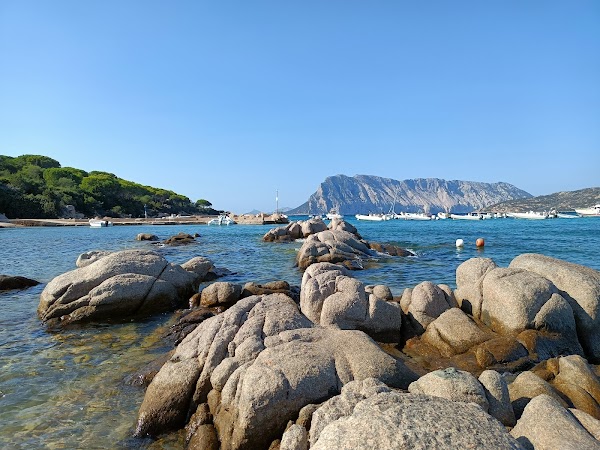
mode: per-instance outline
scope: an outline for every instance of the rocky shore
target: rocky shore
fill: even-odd
[[[278,281],[264,284],[219,281],[206,285],[216,272],[213,262],[201,256],[177,266],[150,250],[128,250],[114,253],[98,252],[81,256],[77,268],[50,281],[42,293],[38,313],[42,321],[59,327],[75,322],[135,319],[160,312],[187,309],[173,331],[177,346],[155,373],[142,377],[149,384],[137,418],[136,437],[154,437],[185,428],[187,449],[464,449],[600,449],[600,383],[597,364],[600,360],[600,271],[539,254],[522,254],[504,268],[488,258],[471,258],[456,269],[456,290],[427,279],[394,298],[388,285],[364,285],[351,274],[377,257],[403,257],[399,248],[364,241],[346,222],[335,222],[326,227],[314,222],[291,224],[265,234],[264,241],[305,239],[296,259],[299,272],[299,287]]]
[[[206,225],[209,221],[218,216],[198,215],[192,216],[181,216],[158,218],[116,218],[106,217],[102,220],[107,220],[116,226],[151,225]],[[89,227],[89,219],[66,219],[56,218],[54,219],[12,219],[0,220],[0,228],[19,227],[32,227],[77,226]],[[258,225],[281,224],[289,222],[285,216],[278,214],[261,214],[257,215],[231,215],[232,219],[238,224]]]

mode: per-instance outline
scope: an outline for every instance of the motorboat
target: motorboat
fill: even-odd
[[[97,228],[99,228],[113,226],[113,224],[111,221],[100,219],[89,219],[89,223],[90,227]]]
[[[367,215],[361,214],[356,214],[355,216],[357,220],[376,221],[384,221],[391,220],[392,216],[388,214],[372,214],[372,213]]]
[[[424,213],[401,213],[398,217],[399,219],[408,220],[414,220],[421,221],[430,220],[434,220],[436,216],[432,216]]]
[[[438,212],[437,217],[439,219],[448,219],[450,218],[450,214],[446,212]]]
[[[341,219],[343,218],[343,214],[342,216],[337,209],[331,209],[329,213],[326,214],[326,218],[329,220],[337,219]]]
[[[546,212],[538,212],[530,211],[522,213],[518,212],[513,212],[507,213],[507,217],[515,218],[520,219],[530,219],[536,220],[543,219],[547,219],[551,216]]]
[[[469,213],[467,214],[452,214],[451,213],[450,218],[456,220],[483,220],[483,216],[480,215],[475,213]]]
[[[592,207],[589,208],[575,209],[575,211],[578,215],[583,216],[600,216],[600,204],[597,204]]]
[[[236,222],[228,216],[224,214],[222,214],[215,218],[211,219],[208,223],[208,225],[228,225],[235,224]]]

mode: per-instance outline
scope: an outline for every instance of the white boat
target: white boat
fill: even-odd
[[[208,223],[208,225],[226,225],[235,224],[235,221],[228,216],[224,214],[222,214],[215,218],[211,219]]]
[[[338,219],[342,219],[343,217],[344,216],[339,213],[339,210],[335,209],[331,209],[329,213],[326,214],[326,218],[329,220]]]
[[[560,218],[569,219],[579,218],[581,216],[571,214],[557,213],[556,214],[556,218]]]
[[[404,220],[415,220],[419,221],[430,220],[434,220],[436,216],[432,216],[424,213],[402,213],[397,217]]]
[[[579,209],[575,209],[575,211],[578,215],[583,216],[600,216],[600,204],[597,204],[593,206],[594,207]]]
[[[112,226],[114,225],[111,221],[99,219],[89,219],[89,223],[90,227],[97,228]]]
[[[451,219],[458,220],[482,220],[483,218],[481,215],[473,213],[469,213],[467,214],[452,214],[450,215]]]
[[[438,212],[437,217],[439,219],[448,219],[450,218],[450,214],[445,212]]]
[[[357,220],[376,221],[382,221],[391,220],[392,216],[388,214],[370,214],[366,215],[362,214],[356,214],[355,216]]]
[[[523,213],[513,212],[507,213],[507,217],[510,217],[520,219],[528,219],[532,220],[548,219],[549,217],[548,213],[546,212],[538,212],[531,211]]]

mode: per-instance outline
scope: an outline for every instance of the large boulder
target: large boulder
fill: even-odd
[[[445,311],[456,306],[454,298],[449,296],[443,289],[429,281],[424,281],[413,288],[404,292],[400,304],[403,311],[407,315],[408,322],[416,334],[422,334],[429,325]]]
[[[348,275],[348,271],[339,266],[326,263],[318,263],[310,266],[304,273],[301,286],[300,303],[302,312],[315,323],[325,326],[335,326],[342,329],[357,329],[365,332],[377,340],[385,342],[399,342],[402,319],[401,309],[398,303],[390,302],[378,298],[376,294],[367,294],[365,287],[360,281]],[[383,293],[384,289],[378,288],[377,292]]]
[[[355,235],[346,231],[333,231],[327,230],[308,236],[296,256],[296,264],[300,269],[305,269],[312,264],[319,262],[339,263],[350,262],[355,262],[354,268],[361,268],[360,261],[374,257],[374,253],[365,242],[361,240]]]
[[[567,301],[560,295],[552,282],[538,274],[523,269],[507,268],[497,268],[488,272],[483,281],[483,296],[481,320],[493,330],[502,335],[511,336],[519,334],[518,338],[532,354],[536,354],[538,360],[565,354],[582,354],[583,351],[579,342],[573,310]],[[529,331],[534,330],[542,333]]]
[[[484,412],[488,412],[489,404],[484,388],[478,380],[468,372],[460,370],[451,367],[446,369],[433,371],[419,378],[408,387],[408,391],[413,394],[423,394],[432,396],[445,398],[457,402],[463,402],[474,403],[480,406]]]
[[[380,392],[360,401],[354,407],[351,414],[338,418],[327,425],[320,433],[317,440],[310,448],[314,450],[328,450],[332,449],[345,450],[395,449],[487,449],[494,450],[522,448],[497,420],[485,413],[479,406],[468,403],[454,402],[443,398],[394,392]]]
[[[555,399],[547,395],[543,394],[533,398],[526,407],[522,416],[510,433],[526,449],[559,449],[563,450],[600,449],[600,442],[594,438],[576,418]]]
[[[512,383],[508,385],[510,399],[516,418],[520,418],[527,404],[534,398],[543,394],[551,396],[561,403],[565,407],[569,406],[560,396],[550,384],[532,372],[528,371],[524,371],[517,376]]]
[[[222,387],[231,373],[244,364],[253,360],[265,347],[264,341],[266,337],[275,335],[285,330],[311,327],[312,323],[300,314],[296,305],[290,298],[282,294],[274,294],[265,296],[252,296],[241,300],[223,313],[205,320],[184,338],[169,361],[164,364],[149,386],[139,412],[136,435],[157,435],[164,432],[182,427],[189,412],[193,412],[198,404],[206,403],[208,393],[213,387],[213,382]],[[220,366],[215,377],[211,379],[217,366]]]
[[[570,355],[564,357],[549,359],[539,364],[531,371],[547,382],[576,408],[600,420],[600,381],[593,368],[589,365],[585,359],[577,355]]]
[[[0,291],[15,290],[25,289],[40,284],[38,281],[24,277],[18,276],[0,275]]]
[[[523,269],[537,274],[551,281],[557,289],[561,296],[568,301],[573,311],[580,341],[587,355],[591,358],[592,362],[600,361],[600,272],[587,267],[538,254],[522,254],[513,259],[509,267],[517,269]]]
[[[222,450],[267,448],[270,442],[282,434],[288,421],[298,416],[299,411],[306,405],[321,402],[339,393],[343,385],[355,380],[375,378],[393,387],[406,388],[415,377],[402,363],[384,352],[366,335],[360,331],[335,329],[334,327],[290,330],[265,339],[265,348],[254,361],[240,366],[230,375],[221,391],[219,407],[213,412]],[[213,383],[218,390],[220,383]]]
[[[209,285],[202,290],[200,304],[204,307],[210,307],[220,305],[229,305],[234,303],[239,299],[242,292],[242,286],[238,284],[230,282],[216,282]]]
[[[473,347],[494,337],[493,334],[480,328],[477,324],[460,309],[455,307],[448,309],[432,322],[429,325],[421,338],[425,342],[437,348],[443,356],[448,357],[455,355],[464,353]]]
[[[177,265],[169,263],[165,258],[153,252],[144,250],[125,250],[102,257],[87,265],[63,274],[50,281],[42,292],[37,313],[44,322],[63,323],[90,320],[103,320],[151,314],[171,310],[185,305],[189,297],[197,290],[198,281],[196,276]]]
[[[515,414],[510,401],[510,396],[506,380],[497,372],[493,370],[484,370],[481,374],[478,379],[484,389],[489,406],[488,413],[499,420],[503,425],[513,427],[516,422]]]
[[[493,260],[489,258],[472,258],[458,265],[456,272],[456,284],[457,288],[455,292],[457,302],[464,311],[474,317],[480,318],[481,313],[481,304],[483,299],[482,284],[483,279],[488,272],[498,267]]]

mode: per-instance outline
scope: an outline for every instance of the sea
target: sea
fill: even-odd
[[[145,389],[130,382],[135,374],[172,348],[172,343],[163,337],[175,320],[171,313],[139,321],[76,325],[58,330],[49,329],[38,320],[36,311],[43,288],[52,278],[75,268],[75,261],[80,254],[91,250],[154,249],[173,263],[182,263],[196,256],[209,257],[216,266],[231,271],[222,281],[261,283],[283,279],[294,285],[300,285],[302,273],[294,266],[295,255],[303,242],[265,243],[261,238],[273,226],[263,225],[208,226],[204,225],[139,225],[102,228],[70,227],[0,228],[0,273],[34,278],[43,284],[26,290],[0,293],[0,448],[22,449],[127,448],[169,449],[184,448],[183,432],[174,433],[157,440],[132,438],[139,408]],[[476,221],[443,220],[367,222],[347,217],[365,240],[393,244],[412,250],[416,257],[391,257],[370,261],[363,270],[352,273],[366,284],[386,284],[395,296],[425,280],[455,287],[455,270],[463,262],[472,257],[488,257],[504,268],[516,256],[523,253],[539,253],[600,270],[600,218],[554,219],[540,220],[500,219]],[[180,232],[200,234],[195,244],[181,247],[159,247],[135,240],[137,233],[152,233],[164,239]],[[484,238],[485,246],[477,249],[475,240]],[[464,239],[464,247],[456,248],[456,239]],[[289,220],[305,220],[307,216],[293,217]]]

